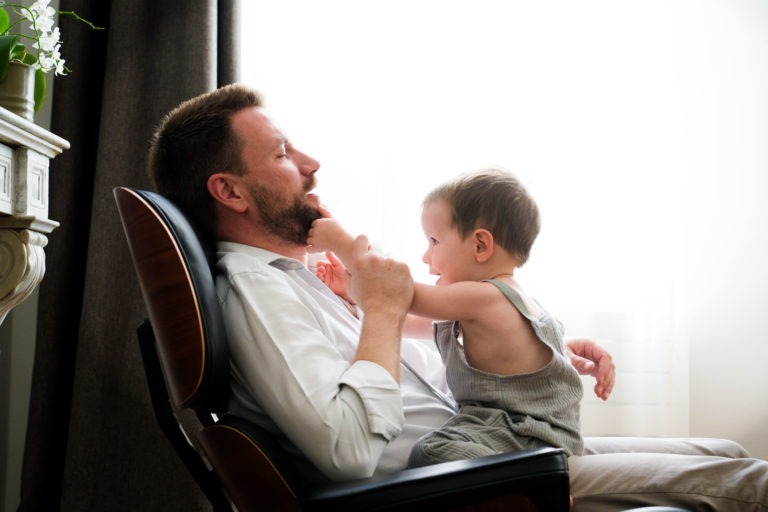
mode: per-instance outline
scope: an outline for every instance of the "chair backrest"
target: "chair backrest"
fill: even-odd
[[[113,191],[149,317],[137,330],[155,415],[164,433],[216,510],[230,510],[232,501],[241,512],[257,509],[274,510],[296,509],[298,501],[295,489],[302,486],[293,472],[292,463],[270,434],[242,419],[220,414],[225,413],[229,391],[229,357],[224,323],[211,269],[213,250],[204,246],[198,232],[179,208],[166,198],[153,192],[119,186]],[[177,407],[194,409],[203,427],[193,432],[180,423],[171,406],[171,401]],[[205,455],[201,454],[191,439],[197,439]]]
[[[154,334],[171,397],[178,407],[202,408],[214,412],[224,412],[229,391],[228,376],[228,356],[224,323],[216,296],[209,256],[200,241],[197,231],[182,212],[167,198],[152,192],[124,187],[114,188],[114,194]]]

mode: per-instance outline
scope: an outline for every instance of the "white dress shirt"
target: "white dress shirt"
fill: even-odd
[[[286,446],[301,461],[300,452],[328,477],[337,480],[367,477],[375,473],[393,472],[405,468],[411,446],[418,437],[438,427],[455,412],[445,380],[443,365],[436,351],[420,341],[403,340],[401,351],[402,365],[400,386],[383,367],[368,361],[354,361],[360,334],[361,322],[352,312],[348,304],[335,295],[300,262],[258,248],[230,242],[219,242],[216,287],[222,304],[229,340],[233,392],[229,410],[287,439],[296,447]]]

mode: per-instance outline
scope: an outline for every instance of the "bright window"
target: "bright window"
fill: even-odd
[[[435,184],[462,171],[498,163],[518,173],[538,200],[544,225],[528,264],[519,273],[520,282],[548,309],[563,320],[570,336],[589,336],[609,347],[620,362],[618,388],[606,405],[592,398],[588,379],[582,418],[586,434],[684,435],[688,433],[688,342],[686,330],[686,289],[680,277],[688,256],[685,249],[690,181],[716,173],[709,159],[698,151],[723,135],[710,122],[720,114],[718,101],[742,87],[747,77],[759,74],[765,84],[766,67],[751,68],[749,20],[737,6],[744,2],[569,0],[554,1],[346,0],[286,0],[267,2],[243,2],[244,81],[265,93],[267,104],[297,146],[322,161],[319,191],[324,202],[351,230],[368,234],[390,253],[408,262],[417,278],[429,280],[420,258],[425,246],[418,221],[421,198]]]

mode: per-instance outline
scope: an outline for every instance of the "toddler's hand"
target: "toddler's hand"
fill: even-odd
[[[349,296],[347,292],[347,279],[349,275],[341,261],[331,252],[326,252],[326,256],[329,261],[318,261],[316,273],[317,277],[337,295],[343,298],[352,304],[355,302]]]
[[[309,231],[307,240],[308,246],[307,250],[311,253],[316,253],[326,251],[333,251],[338,239],[345,233],[340,224],[335,219],[328,217],[324,217],[314,221]]]
[[[615,366],[612,360],[610,353],[601,346],[593,341],[588,339],[573,339],[566,342],[566,352],[570,359],[572,364],[581,375],[591,375],[596,379],[596,383],[594,387],[594,391],[597,396],[603,400],[607,400],[613,389],[615,382]]]

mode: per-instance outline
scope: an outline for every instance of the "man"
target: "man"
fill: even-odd
[[[320,163],[296,149],[263,108],[258,94],[235,84],[185,102],[167,116],[157,133],[150,152],[149,171],[159,191],[177,203],[218,243],[217,285],[227,326],[231,353],[232,394],[230,411],[270,430],[294,456],[299,467],[319,469],[326,477],[339,481],[404,469],[412,443],[421,435],[436,428],[454,413],[454,404],[448,393],[438,354],[420,344],[401,339],[402,324],[414,291],[407,267],[371,252],[364,236],[355,241],[350,288],[363,314],[335,295],[306,269],[306,239],[311,222],[320,216],[318,198],[311,193]],[[764,510],[768,501],[768,463],[749,458],[741,446],[722,440],[677,440],[587,439],[584,456],[570,458],[571,489],[577,510],[613,510],[619,505],[669,504],[699,509],[708,505],[717,510]],[[613,365],[608,354],[594,343],[582,340],[568,343],[571,350],[589,361],[573,356],[576,366],[597,376],[597,394],[605,399],[613,386]]]

